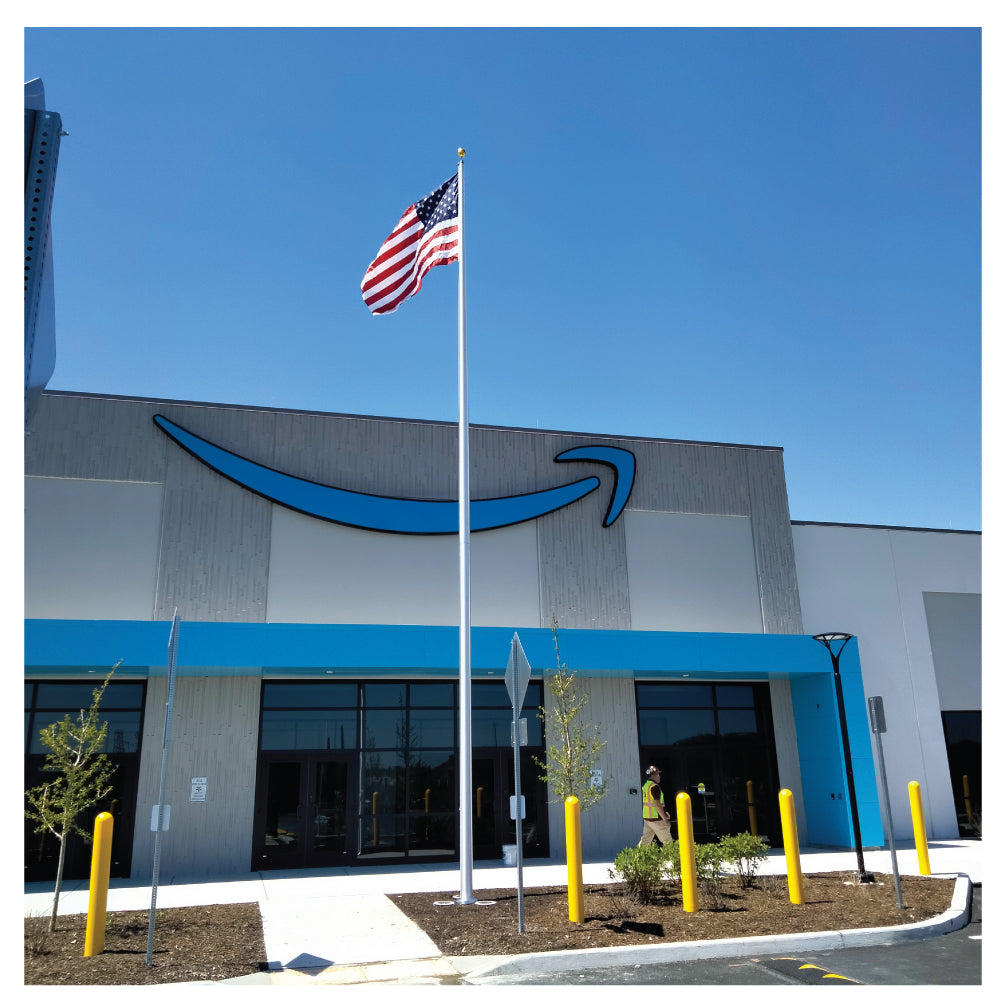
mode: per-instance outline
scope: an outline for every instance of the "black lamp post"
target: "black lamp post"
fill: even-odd
[[[839,668],[840,654],[854,635],[840,632],[831,632],[812,636],[814,640],[822,643],[827,649],[831,658],[834,676],[845,765],[852,825],[858,866],[858,878],[860,883],[872,883],[875,879],[874,875],[866,872],[864,862],[856,797],[842,685]],[[835,642],[840,644],[834,649]]]

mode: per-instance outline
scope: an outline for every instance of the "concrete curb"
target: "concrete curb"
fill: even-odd
[[[475,979],[535,972],[556,972],[629,965],[665,963],[727,957],[745,957],[797,950],[822,951],[873,945],[881,945],[942,935],[966,925],[971,917],[972,881],[967,875],[956,875],[951,907],[943,913],[915,924],[810,933],[660,944],[551,952],[530,953],[513,956],[493,956],[447,957],[450,964],[462,975]]]

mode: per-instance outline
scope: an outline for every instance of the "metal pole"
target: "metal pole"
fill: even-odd
[[[162,828],[171,720],[176,668],[176,658],[179,624],[179,617],[175,608],[168,644],[168,694],[165,710],[160,779],[157,803],[151,899],[148,926],[146,961],[146,967],[152,966],[152,959],[155,923],[156,902],[159,874],[161,832]]]
[[[876,727],[875,734],[880,776],[885,806],[885,824],[889,838],[891,861],[898,909],[903,909],[903,903],[894,836],[888,786],[881,735],[881,731]]]
[[[460,614],[459,748],[459,782],[460,792],[459,815],[460,877],[458,903],[475,903],[472,887],[472,852],[473,840],[471,752],[471,686],[470,571],[469,442],[465,297],[464,182],[463,166],[465,151],[459,148],[458,182],[459,280],[458,298],[459,436],[458,458]]]
[[[825,644],[832,661],[846,775],[852,826],[858,869],[858,878],[861,883],[874,883],[874,875],[866,872],[864,861],[849,740],[845,705],[839,667],[840,654],[853,636],[845,633],[830,633],[812,637]],[[835,653],[831,642],[843,640],[840,647]]]
[[[514,807],[517,854],[518,923],[519,933],[525,934],[525,927],[523,873],[522,826],[521,807],[520,741],[519,723],[520,709],[515,703],[512,707],[513,720],[512,725],[512,740],[514,759]]]

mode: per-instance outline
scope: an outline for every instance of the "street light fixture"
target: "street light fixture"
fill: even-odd
[[[840,654],[854,635],[841,632],[829,632],[812,636],[813,639],[823,644],[830,654],[833,669],[846,774],[853,833],[858,866],[858,879],[860,883],[873,883],[875,879],[874,875],[866,872],[864,861],[853,773],[842,684],[839,667]]]

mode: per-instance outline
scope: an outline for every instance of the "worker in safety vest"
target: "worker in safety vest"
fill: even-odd
[[[670,832],[670,814],[665,810],[662,791],[660,787],[660,773],[657,765],[649,765],[645,771],[647,779],[642,788],[643,822],[643,830],[639,846],[650,844],[656,838],[663,846],[673,839]]]

